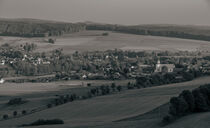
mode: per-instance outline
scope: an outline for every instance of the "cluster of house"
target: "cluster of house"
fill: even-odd
[[[108,79],[112,78],[112,79],[131,78],[135,78],[140,75],[150,75],[153,73],[171,73],[176,72],[181,70],[183,69],[177,68],[176,69],[175,64],[162,64],[159,59],[156,64],[155,66],[153,61],[146,64],[144,63],[149,59],[145,57],[143,59],[133,56],[135,57],[129,57],[129,55],[121,55],[116,53],[104,52],[95,52],[91,53],[92,52],[85,54],[81,54],[75,53],[75,57],[74,55],[70,57],[71,61],[75,61],[81,64],[76,66],[83,66],[83,63],[87,63],[91,68],[92,72],[88,70],[88,66],[84,64],[84,69],[82,68],[78,71],[76,69],[70,72],[68,78],[75,79]],[[52,59],[49,57],[45,57],[43,58],[31,55],[27,55],[25,54],[22,59],[10,58],[4,58],[0,60],[0,66],[4,66],[8,64],[9,63],[14,63],[18,61],[26,61],[31,63],[35,65],[46,64],[46,65],[51,63]],[[208,60],[207,62],[200,64],[193,64],[188,66],[189,69],[196,68],[202,69],[203,72],[210,72],[210,63]],[[150,59],[153,59],[154,56],[150,56]],[[4,70],[0,67],[0,72]],[[166,63],[171,61],[165,61]],[[191,62],[190,59],[188,64]],[[126,71],[123,70],[126,68]],[[123,58],[122,60],[119,58]]]
[[[45,64],[50,64],[50,61],[48,59],[44,59],[39,57],[37,58],[32,57],[34,56],[30,56],[25,54],[22,60],[23,61],[28,61],[34,64],[34,65]]]

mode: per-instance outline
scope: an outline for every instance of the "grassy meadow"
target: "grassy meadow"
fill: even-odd
[[[168,102],[170,97],[178,95],[182,90],[195,88],[202,84],[210,83],[209,77],[203,77],[191,81],[182,83],[165,85],[164,86],[154,87],[136,90],[124,91],[120,92],[120,93],[103,96],[101,96],[86,100],[82,100],[69,103],[48,109],[29,115],[4,121],[1,121],[0,126],[5,128],[14,127],[26,123],[30,123],[40,118],[45,119],[50,119],[59,118],[63,120],[66,124],[58,126],[63,128],[70,127],[106,127],[117,127],[115,128],[130,126],[128,127],[141,128],[147,127],[150,128],[159,127],[158,123],[160,122],[162,116],[161,113],[167,113],[165,112],[166,110],[160,108],[160,114],[159,111],[150,112],[148,117],[147,113],[160,106]],[[1,96],[1,107],[5,110],[16,110],[20,107],[32,107],[45,104],[49,100],[54,97],[55,94],[62,94],[69,93],[77,91],[81,92],[81,88],[66,88],[61,90],[53,91],[39,92],[27,94],[19,94],[18,96],[28,99],[29,101],[28,103],[12,108],[8,108],[2,105],[10,98],[7,96]],[[41,126],[47,128],[58,127],[56,126]],[[180,125],[179,120],[174,124]],[[145,117],[141,115],[146,113]]]

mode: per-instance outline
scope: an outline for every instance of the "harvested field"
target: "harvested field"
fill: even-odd
[[[55,36],[56,40],[55,44],[53,44],[47,43],[47,38],[30,38],[8,37],[1,37],[0,44],[8,43],[12,45],[18,45],[23,44],[27,42],[30,43],[34,43],[38,45],[37,51],[36,49],[35,52],[45,52],[60,48],[62,48],[65,54],[76,52],[74,51],[86,51],[103,50],[116,49],[114,48],[125,50],[143,51],[146,50],[159,50],[164,51],[168,50],[173,51],[194,51],[198,50],[203,51],[210,50],[210,42],[204,41],[194,40],[180,39],[176,38],[158,37],[150,36],[146,36],[127,34],[108,32],[110,34],[107,36],[103,36],[101,35],[105,32],[103,31],[85,31],[76,33],[73,34],[65,35],[61,37],[56,37]]]

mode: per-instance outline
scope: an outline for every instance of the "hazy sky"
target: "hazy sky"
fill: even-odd
[[[54,20],[67,21],[71,22],[90,21],[107,23],[122,24],[149,24],[154,23],[159,24],[163,23],[174,24],[191,24],[210,25],[210,0],[0,0],[0,17],[15,18],[34,18]]]

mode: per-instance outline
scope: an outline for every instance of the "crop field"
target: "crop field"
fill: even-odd
[[[38,92],[55,91],[64,89],[69,88],[73,88],[84,87],[89,83],[93,86],[99,86],[105,84],[105,85],[107,84],[116,83],[116,85],[120,85],[124,86],[127,85],[128,82],[135,82],[135,80],[98,80],[71,80],[69,81],[62,81],[46,83],[32,83],[28,82],[24,83],[8,83],[0,84],[0,96],[15,96],[23,94],[28,94]]]
[[[60,48],[62,48],[65,54],[66,53],[71,53],[77,51],[88,51],[101,50],[116,49],[114,48],[125,50],[143,51],[144,50],[160,50],[164,51],[168,50],[173,51],[186,51],[184,50],[190,51],[194,51],[198,50],[203,51],[210,50],[210,42],[205,41],[193,40],[182,39],[174,38],[160,37],[150,36],[146,36],[127,34],[108,32],[110,34],[107,36],[102,36],[102,34],[106,31],[81,31],[83,32],[73,33],[74,34],[65,35],[61,37],[56,37],[55,36],[56,40],[55,44],[51,44],[47,42],[48,38],[31,38],[9,37],[0,37],[0,44],[8,43],[12,45],[18,45],[26,43],[34,43],[38,45],[38,48],[34,51],[37,52],[45,52]]]
[[[66,128],[70,126],[78,128],[87,127],[105,127],[114,127],[119,128],[123,127],[130,126],[141,128],[147,127],[149,128],[154,126],[158,127],[158,123],[160,120],[159,113],[154,112],[150,118],[145,118],[135,119],[135,118],[152,110],[168,102],[170,97],[178,95],[182,90],[195,88],[203,84],[210,83],[210,77],[203,77],[191,81],[182,83],[165,85],[163,86],[148,88],[136,90],[125,91],[115,94],[105,96],[101,96],[86,100],[77,101],[49,109],[29,115],[23,117],[11,119],[6,121],[0,121],[0,127],[8,128],[12,127],[26,123],[30,123],[40,118],[45,119],[59,118],[64,120],[65,124],[58,127]],[[33,99],[36,104],[41,104],[52,98],[52,96],[58,93],[54,91],[49,91],[44,93],[40,92],[29,94],[21,95],[28,99],[32,102],[25,105],[33,105]],[[66,89],[58,91],[61,94],[71,90]],[[5,96],[6,97],[0,97],[1,101],[6,101],[4,100],[9,98]],[[49,128],[56,127],[58,126],[46,126],[43,128]],[[114,121],[121,120],[124,119],[126,120],[119,122],[112,122]],[[127,117],[131,121],[126,121]],[[176,125],[180,125],[178,121]],[[9,108],[12,109],[16,108]]]

